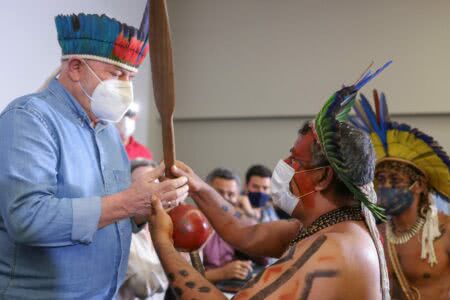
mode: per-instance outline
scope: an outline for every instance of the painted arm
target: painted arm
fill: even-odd
[[[163,209],[158,198],[152,202],[153,207],[151,219],[151,235],[153,239],[155,249],[169,280],[169,283],[175,294],[181,299],[228,299],[216,287],[193,268],[176,250],[173,245],[172,237],[173,231],[173,225],[171,219]]]
[[[186,176],[188,180],[190,195],[207,218],[213,227],[223,239],[235,248],[251,256],[259,257],[257,256],[279,257],[284,253],[288,246],[290,241],[294,239],[300,227],[300,222],[296,220],[283,220],[274,222],[251,225],[251,223],[244,218],[242,213],[238,212],[211,187],[203,181],[193,172],[191,168],[181,162],[177,162],[176,167],[172,169],[173,174],[177,176]]]
[[[342,283],[340,279],[341,272],[339,261],[333,256],[334,250],[326,246],[327,236],[323,235],[305,242],[302,246],[298,245],[291,247],[280,260],[266,269],[248,283],[246,287],[236,294],[235,299],[335,299],[336,293]],[[151,223],[151,234],[154,239],[155,247],[170,282],[171,287],[180,299],[227,299],[222,293],[188,264],[175,250],[171,238],[173,227],[171,220],[162,208],[158,200],[155,200]]]

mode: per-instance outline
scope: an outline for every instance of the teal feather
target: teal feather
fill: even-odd
[[[326,102],[315,119],[315,130],[320,143],[329,163],[339,178],[348,188],[353,194],[355,198],[360,201],[379,219],[385,220],[384,210],[371,202],[358,186],[355,185],[349,175],[349,171],[344,160],[352,158],[345,158],[340,156],[338,142],[335,138],[335,133],[338,129],[339,123],[347,120],[349,112],[355,104],[355,100],[358,89],[366,84],[380,73],[385,68],[391,63],[389,62],[374,73],[368,72],[363,77],[355,86],[345,87],[332,95]]]
[[[77,15],[58,15],[55,19],[58,35],[58,40],[62,49],[63,54],[87,54],[105,57],[111,57],[116,39],[120,32],[121,28],[121,23],[114,19],[110,18],[105,15],[92,15],[81,14]]]

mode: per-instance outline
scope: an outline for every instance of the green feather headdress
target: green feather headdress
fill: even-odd
[[[346,165],[345,158],[340,155],[340,146],[336,134],[338,130],[339,123],[346,121],[349,113],[354,105],[357,92],[365,85],[374,78],[393,62],[389,61],[374,73],[372,74],[370,70],[355,84],[351,86],[343,88],[332,95],[325,104],[316,117],[313,126],[314,131],[318,141],[330,165],[339,178],[353,194],[355,198],[361,202],[378,218],[383,220],[385,219],[384,210],[375,203],[371,202],[366,187],[356,185],[350,176],[350,171]]]

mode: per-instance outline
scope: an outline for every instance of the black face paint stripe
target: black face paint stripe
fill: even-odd
[[[315,240],[306,250],[294,263],[292,266],[291,266],[273,282],[267,286],[250,298],[250,300],[261,300],[266,298],[274,292],[294,276],[297,271],[319,250],[326,240],[327,238],[324,234]]]
[[[307,274],[306,278],[305,279],[305,285],[302,292],[300,299],[301,300],[307,300],[309,296],[310,292],[312,288],[313,282],[316,278],[331,278],[335,277],[339,275],[339,272],[336,270],[318,270]]]

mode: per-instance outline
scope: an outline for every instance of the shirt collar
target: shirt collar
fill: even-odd
[[[80,104],[70,93],[55,77],[50,82],[48,86],[49,91],[57,97],[62,100],[67,104],[71,111],[77,118],[93,127],[93,123],[90,119],[86,112]],[[97,122],[96,130],[102,129],[108,125],[108,123],[100,120],[101,121]]]

